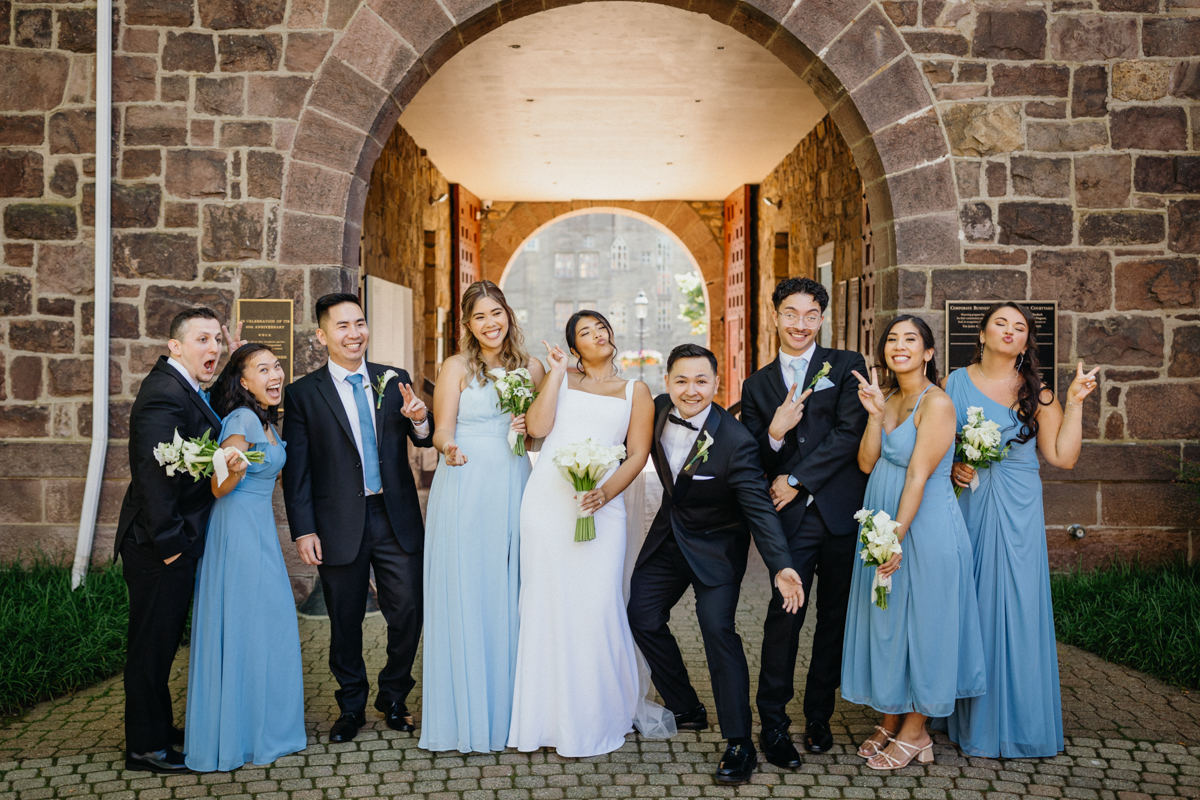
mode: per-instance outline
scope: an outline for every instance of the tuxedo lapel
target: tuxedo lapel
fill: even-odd
[[[355,441],[348,417],[329,372],[328,365],[324,365],[315,374],[317,384],[320,392],[351,442]]]
[[[673,487],[670,477],[670,465],[661,441],[668,415],[672,409],[672,405],[668,402],[663,409],[659,411],[655,421],[653,437],[653,448],[657,471],[661,483],[668,496],[672,495]]]
[[[186,390],[192,401],[205,416],[208,421],[216,428],[218,436],[222,424],[221,419],[211,407],[203,398],[169,362],[164,355],[155,366],[162,370],[180,383]]]
[[[783,377],[782,370],[782,366],[778,355],[775,360],[768,365],[767,370],[768,381],[775,393],[775,405],[781,404],[786,397],[788,393]]]
[[[826,356],[829,351],[819,345],[814,344],[812,354],[808,362],[804,384],[801,388],[801,395],[812,382],[814,377],[821,369]]]
[[[710,411],[704,424],[698,434],[682,466],[674,488],[676,497],[682,497],[693,483],[692,478],[702,461],[696,458],[700,448],[706,440],[706,433],[714,439],[713,446],[715,446],[716,432],[720,424],[720,408],[714,404]]]

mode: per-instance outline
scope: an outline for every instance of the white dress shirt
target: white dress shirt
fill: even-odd
[[[168,357],[168,363],[174,368],[183,376],[185,380],[193,389],[199,393],[201,386],[200,382],[189,373],[182,363],[173,357]]]
[[[800,362],[800,370],[803,375],[807,373],[809,362],[813,354],[815,343],[814,341],[805,352],[797,356],[786,355],[781,349],[778,356],[781,368],[786,393],[790,393],[795,383],[794,368],[796,362]],[[783,441],[774,439],[768,432],[768,439],[773,450],[777,452],[783,447]]]
[[[377,402],[375,390],[366,366],[365,360],[360,363],[357,369],[353,373],[330,360],[328,364],[328,369],[350,424],[351,431],[360,457],[360,463],[365,463],[360,423],[357,404],[354,398],[353,387],[346,379],[351,373],[363,376],[363,387],[368,403],[373,406]],[[417,437],[428,436],[429,420],[427,415],[425,420],[419,424],[413,423]],[[373,413],[370,417],[371,428],[376,434],[376,440],[378,441],[375,416]],[[365,465],[363,471],[364,490],[369,494],[366,485]]]
[[[671,470],[672,482],[676,481],[685,464],[686,459],[692,448],[712,409],[711,404],[691,418],[685,418],[674,405],[670,413],[694,426],[695,430],[667,421],[664,426],[660,441],[664,449]]]

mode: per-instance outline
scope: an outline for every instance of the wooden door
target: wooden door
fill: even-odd
[[[751,355],[751,283],[750,279],[752,239],[754,234],[750,185],[744,185],[724,200],[725,278],[725,326],[726,340],[725,369],[726,373],[725,394],[726,407],[730,407],[740,401],[743,381],[749,376],[752,364]]]
[[[875,342],[875,332],[874,319],[877,302],[874,275],[875,248],[872,239],[871,219],[864,184],[862,190],[861,205],[862,233],[862,284],[860,296],[861,308],[859,318],[860,322],[859,349],[870,365],[873,361]]]
[[[451,352],[457,352],[457,338],[460,324],[461,298],[466,289],[481,278],[480,255],[481,203],[475,195],[460,185],[451,184],[452,242],[452,288],[453,336],[449,344]]]

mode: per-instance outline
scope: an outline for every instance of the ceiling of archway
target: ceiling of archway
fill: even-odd
[[[462,183],[482,198],[504,200],[631,199],[721,199],[740,184],[760,182],[827,112],[801,79],[761,46],[706,16],[648,3],[594,2],[535,14],[506,24],[469,46],[439,69],[406,109],[399,121],[451,182]]]

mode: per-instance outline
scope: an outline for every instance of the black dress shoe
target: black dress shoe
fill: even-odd
[[[690,710],[676,715],[675,720],[677,730],[682,730],[700,731],[708,729],[707,710],[702,704]]]
[[[412,715],[404,704],[399,702],[395,702],[384,711],[385,719],[387,726],[393,730],[405,732],[411,732],[415,730],[415,726]]]
[[[359,712],[345,711],[332,726],[329,736],[330,742],[343,742],[353,740],[361,727],[365,724],[365,716]]]
[[[193,772],[184,764],[184,755],[170,747],[163,750],[141,753],[126,752],[125,769],[132,771],[146,771],[161,774],[185,774]]]
[[[751,744],[730,744],[725,750],[714,777],[718,783],[729,785],[742,784],[748,782],[757,765],[757,753]]]
[[[184,745],[185,735],[183,730],[175,726],[171,726],[168,731],[168,744],[173,747],[181,747]]]
[[[788,769],[794,769],[801,766],[801,757],[794,745],[786,728],[777,728],[770,730],[764,730],[760,738],[760,742],[765,756],[768,762],[778,767]]]
[[[806,750],[812,753],[825,753],[830,751],[833,745],[833,736],[828,722],[823,720],[809,720],[807,723],[804,742]]]

